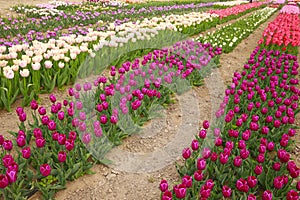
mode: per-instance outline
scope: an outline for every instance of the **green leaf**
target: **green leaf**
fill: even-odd
[[[60,185],[54,185],[56,186],[51,186],[50,189],[55,190],[62,190],[66,188],[66,186]]]
[[[20,89],[18,88],[15,92],[11,100],[11,102],[15,102],[16,98],[20,93]]]
[[[54,88],[56,83],[57,73],[56,73],[51,84],[51,87],[48,89],[50,89],[49,92],[52,92]]]
[[[109,165],[113,164],[113,161],[112,161],[108,159],[104,158],[105,159],[101,159],[100,162],[101,163],[105,165]]]

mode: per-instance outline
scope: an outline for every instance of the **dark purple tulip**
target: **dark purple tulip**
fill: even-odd
[[[226,198],[230,197],[232,192],[231,188],[225,185],[222,187],[222,193],[225,198]]]
[[[25,160],[26,159],[30,158],[31,154],[31,150],[30,147],[25,147],[21,150],[22,156]]]
[[[38,109],[38,105],[37,101],[33,100],[32,100],[30,104],[31,109],[34,110]]]
[[[41,117],[42,124],[44,125],[48,125],[49,119],[49,117],[45,115]]]
[[[245,149],[241,149],[240,151],[240,155],[242,159],[244,159],[248,158],[249,154],[250,154],[249,149],[248,151],[245,147]]]
[[[235,167],[240,167],[242,164],[242,160],[240,156],[236,156],[234,159],[233,163]]]
[[[190,148],[184,148],[182,152],[182,155],[184,159],[186,159],[190,158],[191,154],[191,152]]]
[[[20,113],[19,118],[20,121],[22,122],[26,121],[26,113],[24,112],[22,113]]]
[[[263,167],[261,165],[257,165],[254,170],[254,171],[256,175],[260,175],[263,171]]]
[[[14,161],[13,157],[9,154],[5,155],[2,159],[2,162],[5,168],[6,167],[7,168],[14,163]]]
[[[51,120],[48,122],[47,128],[48,126],[48,130],[52,131],[56,130],[56,125],[55,121]]]
[[[91,139],[91,137],[89,133],[84,133],[82,137],[82,139],[83,143],[87,145],[88,144],[90,143]]]
[[[238,144],[238,148],[241,149],[247,148],[246,147],[246,142],[243,140],[239,140]]]
[[[68,93],[69,91],[69,96],[74,96],[75,91],[74,90],[73,88],[69,88]]]
[[[194,139],[192,142],[191,147],[193,151],[197,151],[199,148],[199,144],[198,140]]]
[[[68,151],[71,151],[74,147],[74,140],[68,139],[67,141],[66,139],[65,146]]]
[[[166,180],[162,180],[160,183],[160,189],[163,193],[164,192],[168,190],[168,184]]]
[[[182,184],[183,184],[188,188],[192,187],[192,177],[187,175],[186,175],[184,176],[183,176],[182,180]]]
[[[102,115],[101,114],[100,119],[101,124],[106,124],[108,120],[106,115]]]
[[[208,129],[209,128],[209,124],[208,120],[204,120],[206,121],[203,121],[203,127],[204,129]]]
[[[24,136],[18,136],[16,140],[18,146],[21,147],[25,146],[26,144],[26,140]]]
[[[56,101],[56,96],[54,94],[50,94],[49,96],[49,100],[53,103],[57,102]]]
[[[12,150],[13,145],[11,140],[6,140],[2,143],[4,144],[2,145],[4,149],[9,151]]]
[[[62,134],[58,134],[58,139],[57,140],[60,145],[65,145],[66,139],[66,135],[61,133]]]
[[[44,138],[43,137],[40,137],[36,138],[36,139],[35,143],[36,141],[36,145],[39,149],[40,148],[44,147],[46,142]]]
[[[17,107],[16,110],[16,112],[18,116],[24,112],[24,109],[21,107]]]
[[[226,164],[228,160],[228,158],[229,158],[227,154],[223,153],[221,153],[219,157],[221,164]]]
[[[42,164],[40,167],[40,172],[44,177],[48,177],[46,176],[50,175],[51,171],[51,166],[48,164]]]
[[[183,184],[179,184],[181,185],[175,185],[173,191],[174,189],[174,192],[177,198],[181,199],[185,198],[186,194],[186,186]]]
[[[58,161],[61,162],[65,162],[66,160],[66,155],[67,157],[66,152],[62,151],[61,150],[58,154]]]
[[[6,175],[9,181],[9,183],[13,183],[16,182],[17,178],[17,171],[8,169],[6,172]]]
[[[43,107],[39,107],[38,111],[40,115],[45,115],[46,113],[46,109]]]
[[[57,115],[57,116],[59,120],[63,120],[65,115],[63,111],[59,111]]]
[[[202,129],[201,131],[200,129],[199,136],[201,139],[207,138],[206,137],[206,130]]]

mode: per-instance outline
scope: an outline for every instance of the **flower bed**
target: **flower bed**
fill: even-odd
[[[1,24],[3,25],[2,29],[6,31],[6,34],[1,37],[10,37],[5,40],[11,40],[11,37],[15,38],[14,43],[27,41],[30,42],[35,38],[34,35],[29,34],[31,30],[48,31],[53,31],[56,29],[57,35],[61,35],[62,30],[68,28],[78,25],[87,26],[95,24],[99,21],[106,22],[118,22],[118,21],[130,18],[132,20],[154,16],[159,16],[178,12],[182,14],[182,12],[187,13],[193,11],[197,11],[214,5],[211,3],[201,3],[199,4],[189,4],[178,6],[166,6],[162,7],[152,6],[153,7],[147,6],[144,8],[137,9],[134,7],[130,9],[126,7],[117,10],[113,9],[103,10],[90,10],[84,11],[80,8],[85,5],[78,6],[71,11],[63,9],[49,9],[45,14],[44,10],[33,8],[29,10],[36,9],[37,14],[31,11],[28,19],[14,19],[8,18],[11,20],[2,19]],[[105,28],[105,23],[101,23],[101,27],[96,27],[100,30]],[[41,41],[48,38],[45,36],[37,39]],[[27,10],[16,7],[17,10],[25,12]],[[50,38],[56,38],[49,34]],[[66,6],[70,8],[75,6]],[[16,39],[15,36],[19,36]]]
[[[224,198],[253,200],[258,199],[268,200],[275,199],[282,199],[295,200],[299,199],[300,183],[296,181],[300,173],[300,169],[292,159],[290,154],[294,143],[293,138],[296,134],[295,117],[298,112],[299,89],[295,86],[300,82],[297,78],[299,65],[296,54],[287,54],[278,50],[274,50],[274,45],[257,46],[244,66],[243,72],[235,72],[232,81],[232,85],[226,90],[224,99],[216,113],[216,120],[211,124],[204,120],[202,128],[191,143],[191,146],[184,149],[181,154],[185,160],[183,165],[175,165],[183,181],[176,184],[172,189],[168,187],[168,183],[165,179],[160,182],[161,199],[167,200],[172,199],[220,199]],[[279,31],[278,21],[285,19],[281,25],[293,19],[290,14],[281,14],[265,29],[269,31],[271,27]],[[288,26],[290,27],[299,26],[298,20]],[[289,45],[287,51],[295,48]],[[299,16],[293,16],[296,20]]]
[[[240,42],[251,34],[258,26],[269,18],[277,9],[273,8],[266,7],[264,9],[256,11],[251,15],[232,24],[230,24],[218,29],[212,33],[208,33],[205,37],[201,36],[196,39],[196,41],[199,41],[205,43],[209,43],[213,45],[214,46],[218,46],[223,48],[223,53],[228,53],[232,51]]]
[[[230,198],[237,199],[255,199],[260,198],[264,200],[275,199],[299,199],[299,181],[297,187],[293,180],[299,176],[300,170],[291,158],[289,152],[293,143],[292,139],[296,132],[294,128],[295,117],[298,108],[299,90],[294,86],[299,83],[296,77],[299,65],[296,56],[287,54],[272,50],[270,51],[257,47],[251,55],[241,74],[235,71],[231,87],[225,91],[224,101],[216,115],[220,120],[209,129],[209,122],[204,120],[202,128],[189,148],[184,149],[182,155],[185,160],[185,164],[176,166],[183,181],[174,186],[173,190],[168,188],[168,183],[164,179],[159,186],[162,192],[161,199],[191,199],[195,198],[214,199]],[[200,150],[201,144],[206,148]],[[266,62],[270,59],[274,62]],[[214,144],[209,143],[214,140]]]
[[[284,4],[285,2],[285,0],[276,0],[272,2],[275,4]]]
[[[288,50],[288,54],[289,53],[296,55],[297,55],[298,49],[299,44],[300,46],[300,20],[298,15],[290,14],[279,14],[278,16],[273,22],[269,23],[268,27],[264,30],[263,36],[258,42],[261,46],[265,47],[265,45],[268,49],[272,49],[284,51]]]
[[[249,4],[245,4],[239,5],[234,7],[221,10],[211,10],[210,13],[213,14],[217,14],[219,15],[221,19],[228,16],[232,15],[236,15],[237,14],[245,11],[252,8],[262,6],[260,5],[266,4],[263,2],[257,2]]]
[[[132,44],[137,41],[131,36],[131,40],[127,40],[125,35],[132,31],[139,32],[151,26],[154,30],[163,30],[162,34],[157,35],[157,40],[163,41],[162,45],[169,40],[160,40],[168,36],[174,36],[173,39],[182,38],[183,34],[192,35],[200,32],[232,18],[236,18],[244,14],[243,10],[237,15],[229,16],[220,20],[218,15],[203,13],[191,13],[183,15],[172,15],[159,18],[145,19],[141,22],[137,21],[136,23],[128,22],[118,26],[112,23],[108,26],[108,31],[94,31],[90,29],[88,34],[77,36],[73,35],[61,37],[55,40],[51,39],[47,42],[42,42],[34,41],[32,45],[14,45],[9,50],[5,47],[1,47],[1,79],[2,85],[0,107],[10,110],[11,105],[21,93],[23,97],[23,105],[28,105],[33,98],[37,98],[38,94],[42,92],[51,92],[55,86],[64,86],[62,85],[73,83],[77,76],[80,66],[87,66],[87,62],[92,67],[98,71],[110,65],[111,63],[104,63],[99,69],[99,64],[100,55],[107,54],[117,55],[117,50],[115,47],[117,43],[125,46],[124,43],[130,42],[127,46],[127,51],[123,56],[123,60],[128,58],[127,53],[131,51]],[[139,38],[144,41],[154,36],[153,31],[145,31]],[[116,35],[117,33],[121,34],[121,30],[126,32],[120,39],[110,41],[110,37]],[[140,46],[137,50],[139,55],[144,51],[144,47]],[[114,48],[109,48],[103,51],[102,47],[106,45]],[[163,46],[156,46],[153,48],[159,48]],[[110,61],[105,58],[104,57],[105,62]],[[178,35],[175,31],[182,33]],[[251,8],[244,12],[249,12]],[[254,9],[258,9],[258,5]],[[184,19],[179,21],[176,19]],[[160,42],[152,44],[160,44]]]
[[[239,0],[241,1],[232,1],[220,2],[216,2],[213,4],[217,5],[230,6],[232,6],[240,4],[249,3],[249,1]]]
[[[0,40],[0,45],[10,46],[14,44],[27,43],[27,42],[31,43],[33,40],[46,41],[51,38],[56,38],[62,35],[63,29],[70,28],[72,29],[80,24],[79,28],[84,29],[95,27],[96,30],[106,30],[106,24],[102,22],[110,22],[114,21],[113,25],[119,25],[124,22],[128,22],[129,18],[132,20],[149,17],[154,15],[159,16],[178,13],[182,15],[182,10],[185,13],[203,10],[207,7],[218,7],[211,3],[201,3],[197,4],[190,4],[167,6],[163,6],[163,7],[146,5],[146,7],[138,8],[133,7],[130,9],[126,7],[118,10],[105,10],[93,11],[89,10],[84,12],[74,11],[84,6],[85,4],[68,12],[64,9],[75,6],[67,6],[60,10],[49,9],[46,13],[42,12],[47,16],[35,16],[39,18],[32,18],[33,16],[27,19],[9,19],[8,21],[3,19],[0,20],[6,33],[11,31],[12,33]],[[247,9],[247,12],[252,11],[256,6]],[[87,30],[79,32],[81,34],[88,34]],[[61,13],[57,16],[51,16],[57,12]],[[14,9],[24,10],[18,7]],[[38,32],[31,30],[41,30]],[[44,34],[40,31],[45,31],[46,33]],[[19,29],[20,25],[24,28]],[[50,30],[46,27],[52,27]],[[84,25],[88,27],[81,27]],[[240,10],[245,12],[245,10]]]
[[[93,163],[92,155],[100,160],[111,147],[121,143],[121,139],[131,134],[130,130],[136,127],[130,126],[130,119],[135,124],[141,125],[151,118],[151,105],[162,105],[170,103],[170,95],[174,92],[181,92],[186,88],[173,88],[174,85],[188,86],[199,81],[206,69],[216,66],[221,49],[211,47],[207,44],[203,44],[191,41],[177,42],[172,48],[154,51],[146,55],[141,62],[137,59],[131,63],[126,61],[118,71],[113,66],[110,73],[113,79],[109,80],[105,77],[100,77],[92,83],[78,84],[69,90],[70,97],[74,97],[73,101],[65,100],[59,103],[54,95],[50,95],[49,99],[52,103],[50,112],[33,100],[30,105],[32,110],[33,121],[29,122],[27,118],[27,113],[19,106],[16,111],[20,121],[18,133],[10,132],[14,137],[13,142],[0,136],[0,143],[3,148],[3,173],[0,177],[0,186],[5,197],[9,199],[21,199],[31,195],[36,190],[40,191],[45,199],[51,199],[56,191],[64,188],[67,180],[72,180],[82,175],[90,172],[89,170]],[[94,84],[95,90],[92,90]]]
[[[298,6],[296,5],[286,5],[281,9],[280,13],[293,14],[298,15],[300,14],[300,10]]]

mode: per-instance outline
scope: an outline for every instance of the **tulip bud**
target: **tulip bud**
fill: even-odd
[[[164,192],[168,190],[168,184],[166,180],[162,180],[160,183],[160,189],[163,193]]]

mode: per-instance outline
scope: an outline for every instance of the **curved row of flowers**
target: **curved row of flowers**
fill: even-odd
[[[223,22],[239,16],[243,14],[241,11],[238,15],[229,16],[220,20],[218,15],[203,13],[193,13],[182,15],[172,15],[161,18],[144,19],[143,21],[134,23],[128,22],[116,27],[112,22],[107,31],[95,31],[91,30],[87,35],[81,35],[77,36],[73,35],[61,37],[57,39],[51,39],[47,42],[43,42],[33,41],[32,45],[15,45],[9,48],[4,46],[0,47],[1,85],[1,93],[0,108],[4,108],[10,110],[11,105],[20,93],[23,97],[23,105],[27,104],[41,92],[51,92],[55,86],[62,86],[73,82],[77,78],[78,70],[82,65],[94,66],[98,71],[110,65],[111,63],[105,63],[107,56],[102,55],[118,55],[116,46],[127,46],[127,53],[132,51],[132,47],[137,40],[145,41],[135,48],[139,51],[143,50],[145,45],[149,44],[148,39],[155,38],[159,39],[164,35],[163,39],[167,36],[174,35],[174,38],[182,37],[181,33],[194,34]],[[249,9],[262,5],[262,2],[251,6],[242,5],[238,7],[232,7],[232,10],[239,10],[245,7]],[[154,43],[155,44],[166,44],[167,40]],[[161,48],[162,46],[156,46],[153,48]],[[109,48],[103,49],[107,44]],[[160,35],[156,32],[161,31]],[[169,45],[174,42],[170,41]],[[154,30],[147,29],[149,27]],[[175,33],[179,30],[179,34]],[[176,20],[181,19],[181,21]]]
[[[297,87],[299,80],[297,79],[299,64],[297,60],[297,54],[288,54],[281,50],[274,50],[274,46],[264,44],[255,48],[241,72],[235,72],[233,77],[231,86],[226,89],[224,99],[216,113],[216,119],[212,124],[204,120],[202,128],[191,143],[191,146],[184,149],[181,154],[185,160],[184,165],[176,165],[182,181],[176,184],[173,188],[169,188],[167,180],[162,180],[160,184],[161,196],[162,200],[181,199],[245,199],[250,200],[261,199],[265,200],[280,199],[299,200],[300,182],[296,181],[300,173],[300,169],[292,159],[290,153],[294,143],[293,138],[296,134],[295,117],[299,110],[298,102],[300,93]],[[280,14],[266,30],[279,19],[298,17],[288,14]],[[287,52],[294,48],[286,43],[285,47]],[[276,26],[276,31],[280,32],[282,26]],[[300,23],[291,25],[299,27]]]
[[[0,188],[4,188],[2,191],[6,199],[24,199],[38,189],[43,195],[45,199],[51,199],[56,191],[64,188],[67,180],[72,180],[84,174],[89,172],[93,160],[91,154],[99,160],[103,159],[104,154],[113,146],[120,144],[121,140],[132,133],[133,126],[127,126],[136,124],[140,125],[150,118],[151,106],[169,104],[171,95],[174,91],[180,92],[182,88],[173,89],[172,85],[184,85],[198,81],[202,74],[201,70],[215,66],[222,49],[218,48],[213,48],[209,45],[191,41],[177,42],[173,47],[148,53],[141,62],[137,58],[133,63],[125,62],[118,70],[113,66],[111,72],[112,80],[102,76],[92,83],[78,84],[69,90],[69,95],[75,99],[58,102],[53,94],[48,97],[52,104],[50,112],[33,100],[30,105],[32,110],[33,121],[28,121],[26,112],[20,107],[15,109],[20,121],[18,133],[11,132],[15,138],[13,141],[5,139],[0,134],[0,144],[3,149],[2,156],[3,171],[0,177]]]

